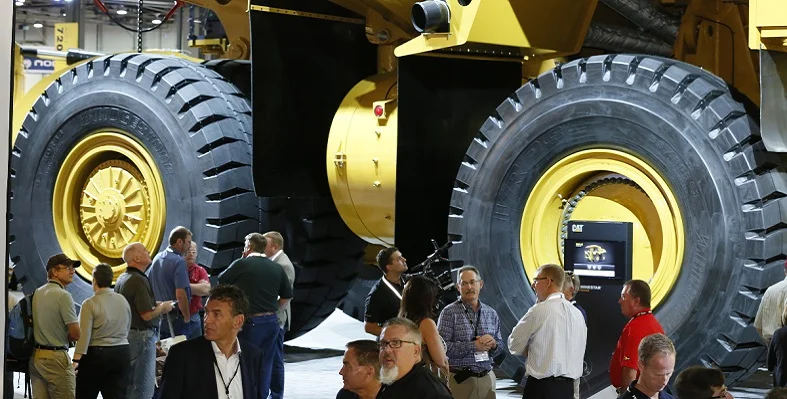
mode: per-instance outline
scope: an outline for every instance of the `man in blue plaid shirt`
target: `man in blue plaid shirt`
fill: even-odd
[[[499,323],[499,318],[495,310],[479,301],[479,294],[483,284],[478,269],[467,264],[458,271],[457,287],[461,295],[460,299],[449,305],[441,312],[438,323],[439,333],[446,343],[451,375],[449,382],[449,388],[455,399],[488,399],[495,398],[496,379],[492,370],[494,357],[502,352],[502,340]]]

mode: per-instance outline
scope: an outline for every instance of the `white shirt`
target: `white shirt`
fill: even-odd
[[[587,329],[581,312],[568,301],[564,297],[562,293],[554,293],[542,302],[534,304],[516,325],[509,336],[508,345],[510,352],[515,355],[526,355],[526,374],[537,379],[562,376],[574,379],[581,377],[583,369],[583,360],[586,347]]]
[[[217,386],[219,399],[227,399],[225,388],[225,384],[229,382],[229,397],[232,399],[243,399],[242,372],[240,368],[240,354],[241,350],[237,337],[234,345],[238,350],[228,358],[222,353],[215,342],[211,342],[215,357],[216,362],[213,367]]]
[[[253,252],[246,256],[247,257],[267,257],[262,253]]]
[[[283,252],[283,250],[278,250],[271,258],[270,256],[270,260],[275,261]]]
[[[761,332],[764,339],[769,342],[773,335],[774,331],[782,326],[782,315],[784,310],[785,302],[787,298],[787,277],[785,279],[768,288],[765,292],[763,296],[755,318],[754,324],[756,329]]]

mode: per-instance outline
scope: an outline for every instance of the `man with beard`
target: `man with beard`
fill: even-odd
[[[379,344],[380,374],[380,380],[383,386],[377,399],[442,399],[453,398],[445,384],[435,375],[427,369],[421,359],[422,338],[418,328],[412,321],[402,318],[392,318],[385,322],[381,332]]]
[[[384,275],[372,288],[366,299],[364,318],[365,322],[364,329],[368,333],[379,336],[381,332],[381,326],[385,321],[398,315],[401,304],[403,287],[402,274],[408,270],[406,260],[396,247],[382,249],[377,256],[378,266]]]
[[[495,399],[496,376],[492,370],[493,364],[492,359],[502,351],[502,340],[499,323],[499,318],[495,310],[479,301],[479,294],[484,285],[477,268],[470,265],[466,265],[459,269],[457,276],[457,288],[462,296],[459,300],[449,305],[441,312],[438,323],[439,333],[446,343],[451,375],[448,383],[452,394],[458,399]]]
[[[377,342],[370,340],[357,340],[347,343],[343,361],[343,365],[339,373],[342,377],[343,381],[343,388],[337,395],[336,399],[375,399],[380,391],[381,384],[379,380],[379,373],[380,369],[379,358],[379,351]]]

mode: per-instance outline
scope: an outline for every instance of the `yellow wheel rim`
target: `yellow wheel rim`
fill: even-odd
[[[66,157],[56,179],[53,198],[53,212],[56,235],[63,252],[70,257],[82,261],[82,267],[76,270],[83,278],[91,279],[93,268],[100,262],[111,264],[116,277],[126,269],[122,259],[122,252],[126,245],[132,242],[141,242],[147,249],[157,249],[162,239],[166,216],[166,204],[162,179],[153,158],[142,145],[127,133],[120,131],[101,131],[89,135],[76,144]]]
[[[652,168],[639,158],[620,151],[605,149],[594,149],[574,153],[562,159],[545,172],[534,187],[526,203],[521,223],[520,236],[521,254],[526,274],[531,280],[539,266],[548,263],[562,264],[562,243],[566,233],[564,227],[569,220],[611,221],[630,222],[634,224],[633,267],[633,278],[649,282],[652,290],[652,304],[654,308],[666,298],[680,274],[685,242],[682,216],[676,199],[665,180]]]

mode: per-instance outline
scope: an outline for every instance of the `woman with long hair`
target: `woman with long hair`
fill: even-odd
[[[433,372],[446,380],[450,375],[445,343],[439,334],[434,318],[435,306],[438,291],[436,285],[425,277],[416,276],[409,279],[403,290],[399,317],[407,318],[419,326],[425,348],[422,348],[422,359]]]

